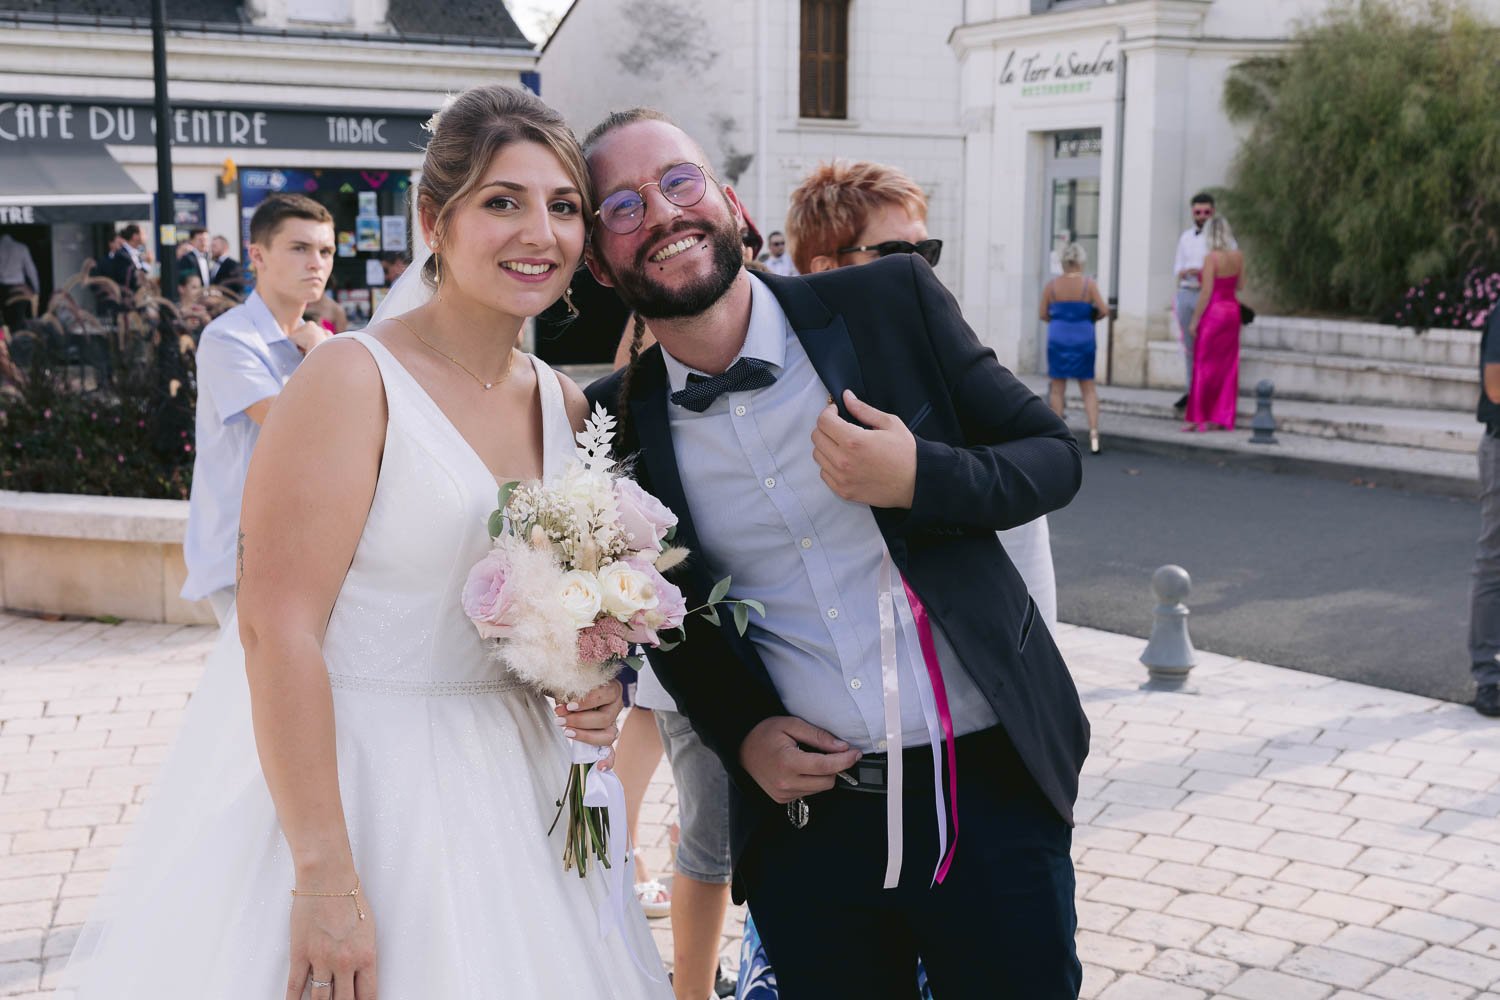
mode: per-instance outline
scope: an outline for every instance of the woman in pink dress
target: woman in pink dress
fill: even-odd
[[[1237,404],[1241,315],[1236,291],[1244,266],[1243,254],[1237,249],[1228,221],[1219,215],[1209,221],[1206,231],[1208,250],[1202,273],[1202,286],[1191,322],[1191,331],[1196,336],[1192,384],[1186,409],[1184,430],[1233,429]]]

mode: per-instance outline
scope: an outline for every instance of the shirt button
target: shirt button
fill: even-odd
[[[764,480],[764,484],[767,489],[772,489],[777,485],[775,477],[768,477]]]
[[[831,620],[836,620],[839,616],[839,612],[837,608],[829,608],[827,611],[827,617]]]
[[[800,544],[803,549],[810,549],[813,545],[813,540],[809,537],[804,537],[800,540]]]
[[[745,405],[737,405],[734,410],[735,415],[739,416],[743,416],[747,413]]]
[[[851,689],[856,690],[861,689],[862,685],[862,681],[857,678],[850,681],[850,685]]]

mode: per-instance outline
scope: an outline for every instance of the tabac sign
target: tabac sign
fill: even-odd
[[[187,105],[173,108],[170,122],[172,144],[185,147],[383,150],[415,152],[425,145],[424,115],[400,113]],[[19,98],[0,95],[0,144],[31,142],[134,145],[155,144],[156,120],[151,104]]]
[[[998,81],[1002,89],[1011,90],[1021,98],[1078,95],[1110,95],[1117,66],[1116,41],[1113,37],[1099,40],[1071,42],[1060,45],[1030,48],[1013,48],[1004,57]]]

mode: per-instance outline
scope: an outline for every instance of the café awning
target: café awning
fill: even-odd
[[[152,199],[135,184],[102,144],[0,143],[0,225],[11,224],[95,223],[152,218]]]

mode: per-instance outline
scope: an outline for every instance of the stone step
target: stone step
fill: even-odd
[[[1474,497],[1477,491],[1475,451],[1480,433],[1479,424],[1452,412],[1366,407],[1278,400],[1272,408],[1278,422],[1277,445],[1250,445],[1249,419],[1255,408],[1253,397],[1239,399],[1237,427],[1231,432],[1183,433],[1181,418],[1172,406],[1181,391],[1099,386],[1104,447],[1247,464],[1276,471],[1294,472],[1461,497]],[[1067,398],[1068,422],[1086,445],[1086,424],[1076,387],[1070,385]],[[1044,375],[1021,375],[1029,387],[1045,398],[1048,381]]]
[[[1329,439],[1461,453],[1472,456],[1483,431],[1470,412],[1408,408],[1361,406],[1277,398],[1273,399],[1273,413],[1281,432]],[[1100,386],[1101,408],[1104,412],[1179,421],[1181,414],[1172,407],[1181,394],[1178,390]],[[1247,429],[1257,403],[1246,382],[1236,406],[1241,424]],[[1027,381],[1040,396],[1046,393],[1046,379],[1028,376]],[[1070,389],[1070,408],[1077,405],[1076,389]]]
[[[1343,320],[1313,319],[1263,316],[1241,329],[1242,348],[1293,352],[1321,357],[1338,356],[1379,361],[1446,367],[1450,365],[1477,372],[1480,336],[1477,330],[1429,330],[1420,334],[1411,329]]]
[[[1318,355],[1305,352],[1246,347],[1241,350],[1241,385],[1252,386],[1263,378],[1274,381],[1278,398],[1348,404],[1471,412],[1478,394],[1477,367],[1406,362],[1345,355]],[[1148,345],[1148,382],[1155,388],[1182,386],[1184,366],[1179,346],[1175,342],[1155,341]]]

